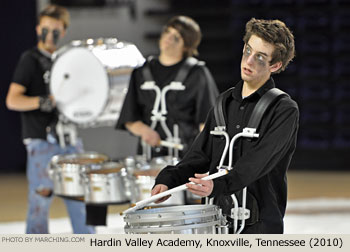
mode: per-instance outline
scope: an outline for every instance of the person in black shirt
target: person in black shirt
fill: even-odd
[[[39,40],[36,47],[28,50],[23,53],[15,70],[12,83],[10,85],[6,101],[7,106],[9,109],[21,112],[22,130],[23,139],[27,150],[27,175],[29,187],[28,198],[29,207],[28,208],[26,233],[48,233],[48,218],[49,210],[52,200],[52,192],[53,184],[48,175],[47,167],[51,159],[54,155],[72,153],[82,149],[78,146],[68,146],[62,149],[53,137],[47,139],[47,129],[57,120],[57,114],[55,111],[55,102],[49,92],[48,84],[49,74],[52,64],[51,59],[51,55],[57,48],[57,41],[64,36],[69,23],[69,13],[65,8],[54,5],[49,5],[40,13],[38,23],[36,30]],[[94,228],[89,226],[85,225],[85,206],[83,202],[66,199],[64,201],[70,216],[74,233],[95,233]]]
[[[240,193],[247,186],[248,195],[247,200],[248,208],[252,209],[251,220],[247,220],[243,233],[283,233],[283,220],[286,208],[287,194],[287,182],[286,173],[296,146],[299,115],[298,106],[289,96],[283,96],[266,111],[260,125],[258,139],[239,138],[234,145],[233,154],[233,169],[226,175],[213,180],[202,180],[208,173],[216,173],[225,145],[225,138],[209,134],[217,125],[213,109],[209,112],[204,129],[196,139],[191,148],[180,163],[175,166],[169,166],[162,170],[157,177],[152,193],[154,195],[185,183],[189,191],[202,197],[215,198],[214,202],[220,206],[224,211],[233,207],[231,195]],[[247,125],[253,110],[258,101],[266,92],[275,87],[275,83],[270,75],[283,71],[295,55],[294,37],[284,23],[278,20],[258,20],[253,18],[246,25],[246,33],[243,39],[244,43],[243,54],[241,62],[241,81],[232,89],[228,91],[226,96],[223,100],[223,112],[227,127],[227,132],[231,138],[242,131]],[[157,200],[161,202],[166,200],[169,196]]]
[[[156,147],[152,151],[152,156],[162,156],[167,155],[167,149],[159,146],[161,140],[166,140],[170,134],[166,132],[159,121],[153,128],[151,118],[154,114],[156,95],[155,90],[148,90],[142,89],[142,85],[147,81],[154,81],[157,88],[163,91],[172,81],[176,80],[182,68],[187,66],[188,62],[192,64],[186,76],[182,81],[185,90],[171,90],[166,93],[166,107],[167,113],[161,113],[166,119],[166,125],[171,133],[175,124],[179,126],[179,137],[184,145],[184,149],[180,154],[181,157],[187,150],[203,125],[207,114],[210,108],[214,105],[215,99],[218,93],[216,85],[209,71],[202,62],[199,62],[190,56],[197,54],[197,48],[201,39],[201,33],[200,28],[196,22],[190,18],[185,16],[177,16],[169,20],[162,32],[159,42],[160,53],[159,57],[150,58],[142,67],[134,70],[131,77],[128,90],[116,128],[129,131],[133,134],[140,137],[144,142],[151,146]],[[149,71],[150,76],[145,75],[145,70]],[[163,103],[157,108],[163,107]],[[142,151],[139,145],[139,153]]]

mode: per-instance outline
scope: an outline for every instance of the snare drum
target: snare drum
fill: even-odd
[[[219,207],[215,205],[186,205],[184,206],[177,206],[139,210],[125,215],[124,220],[125,224],[124,229],[125,233],[130,234],[176,234],[213,234],[220,233],[223,218]]]
[[[108,160],[108,157],[102,154],[97,153],[93,152],[87,152],[83,153],[58,155],[56,155],[51,159],[49,173],[50,177],[53,181],[54,188],[53,189],[56,195],[72,197],[83,197],[84,195],[83,173],[88,170],[99,169],[99,164],[100,164]]]
[[[84,199],[86,203],[93,204],[111,204],[115,203],[120,204],[136,200],[137,195],[139,195],[138,189],[136,185],[135,179],[132,175],[127,173],[122,163],[114,162],[106,162],[101,165],[101,169],[94,169],[85,173],[84,174],[85,191],[85,195]]]
[[[140,66],[145,62],[143,57],[135,45],[112,38],[102,38],[98,39],[76,40],[58,50],[53,56],[54,62],[51,72],[50,83],[50,90],[55,99],[59,111],[67,120],[76,124],[81,128],[105,126],[110,126],[114,125],[119,116],[129,82],[131,71],[136,67]]]

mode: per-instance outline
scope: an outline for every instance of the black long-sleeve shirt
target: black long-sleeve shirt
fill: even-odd
[[[287,198],[287,182],[286,173],[296,146],[296,140],[298,127],[299,113],[297,104],[290,97],[282,97],[265,113],[258,131],[260,135],[258,139],[249,139],[241,138],[236,141],[233,153],[233,169],[227,175],[214,180],[214,188],[210,197],[228,196],[247,187],[249,194],[256,198],[259,210],[259,219],[257,223],[245,229],[243,233],[283,233],[283,218],[285,213]],[[171,188],[188,182],[188,177],[193,177],[195,173],[205,173],[209,171],[210,174],[217,172],[217,168],[226,142],[223,137],[211,135],[210,131],[216,126],[213,109],[208,115],[205,127],[181,162],[176,166],[167,166],[157,177],[156,184],[164,184]],[[274,82],[271,77],[261,88],[243,100],[241,95],[243,82],[238,83],[232,93],[224,102],[224,115],[227,126],[227,131],[231,139],[247,125],[252,112],[256,104],[262,95],[275,86]],[[227,158],[224,164],[229,163]]]
[[[192,67],[183,83],[185,90],[175,91],[169,91],[166,96],[166,102],[168,113],[166,123],[172,133],[174,124],[179,125],[179,136],[185,149],[179,154],[181,155],[187,151],[199,132],[199,125],[205,122],[206,116],[210,109],[213,105],[218,94],[217,87],[211,74],[206,66],[198,64]],[[160,63],[158,59],[147,62],[141,67],[134,70],[131,76],[128,92],[125,98],[123,106],[116,128],[124,130],[126,122],[134,122],[139,120],[150,126],[153,107],[156,96],[154,90],[142,90],[141,87],[145,80],[142,69],[148,65],[152,74],[157,86],[162,89],[172,81],[174,80],[181,66],[185,63],[185,59],[176,64],[171,66],[165,66]],[[160,135],[161,139],[166,139],[166,134],[158,122],[155,129]],[[168,151],[165,149],[158,155],[163,155]]]

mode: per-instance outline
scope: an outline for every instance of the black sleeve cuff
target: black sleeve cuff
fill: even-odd
[[[213,182],[214,184],[212,193],[209,196],[209,198],[215,197],[219,195],[222,195],[224,191],[225,186],[225,182],[224,178],[216,178],[218,179],[214,179]]]

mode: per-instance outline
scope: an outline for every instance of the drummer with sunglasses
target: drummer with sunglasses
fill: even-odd
[[[152,57],[141,67],[134,70],[132,74],[127,95],[116,127],[118,129],[127,130],[134,135],[139,137],[146,144],[152,147],[151,157],[164,156],[168,155],[168,148],[160,146],[161,140],[166,140],[173,131],[174,125],[178,125],[180,142],[184,147],[180,154],[180,158],[184,155],[202,127],[209,109],[213,106],[216,97],[218,93],[214,79],[205,64],[191,57],[198,54],[197,48],[201,40],[201,33],[199,25],[192,19],[186,16],[175,16],[166,24],[160,36],[159,45],[160,54],[156,57]],[[146,67],[148,69],[158,89],[164,92],[177,77],[182,68],[187,64],[188,60],[195,62],[181,84],[183,90],[171,90],[166,93],[165,100],[167,110],[164,114],[164,109],[162,106],[162,115],[166,122],[166,126],[158,121],[156,125],[151,119],[155,114],[154,110],[157,109],[154,105],[157,98],[155,90],[147,90],[143,89],[143,85],[150,81],[144,73]],[[144,154],[140,143],[138,153]],[[167,127],[170,130],[163,129]]]
[[[52,134],[47,134],[47,131],[54,122],[57,121],[57,114],[55,111],[55,102],[49,92],[49,73],[52,65],[51,56],[56,50],[58,41],[64,37],[67,28],[69,24],[69,13],[65,8],[54,5],[50,5],[40,12],[36,29],[38,40],[37,46],[24,52],[21,57],[15,70],[12,83],[10,85],[6,101],[7,107],[12,110],[21,112],[22,130],[23,139],[27,150],[27,168],[26,172],[29,186],[28,199],[28,208],[26,226],[26,233],[30,234],[37,233],[49,233],[48,226],[48,221],[49,209],[53,198],[52,194],[53,184],[48,175],[47,168],[48,165],[54,155],[71,153],[82,151],[82,146],[73,146],[69,145],[64,148],[60,147],[56,140]],[[74,233],[95,233],[94,228],[85,224],[86,218],[85,206],[83,202],[76,201],[68,199],[64,199],[71,221]]]

